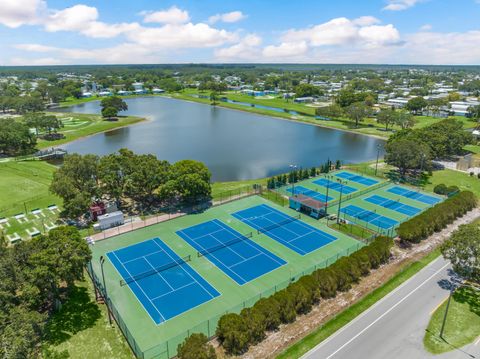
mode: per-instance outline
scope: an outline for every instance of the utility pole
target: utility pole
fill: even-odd
[[[380,150],[382,147],[379,143],[377,146],[377,154],[376,161],[375,172],[375,176],[377,175],[378,165],[379,160],[379,156]]]
[[[340,213],[341,205],[342,201],[343,189],[344,182],[342,180],[338,179],[338,182],[341,184],[340,195],[338,207],[337,216],[337,224],[340,224]]]
[[[111,313],[110,311],[108,297],[107,290],[104,273],[104,268],[103,266],[105,261],[105,257],[104,256],[100,256],[99,260],[100,260],[101,269],[104,292],[104,295],[105,303],[107,307],[108,318],[109,320],[109,324],[112,325]]]
[[[297,165],[292,164],[288,166],[291,168],[292,174],[291,179],[292,177],[292,196],[296,196],[295,195],[294,189],[295,191],[294,185],[295,179],[293,173],[293,171],[296,171],[297,167]]]

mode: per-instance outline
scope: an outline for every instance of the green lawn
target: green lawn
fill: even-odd
[[[293,345],[277,356],[277,359],[289,359],[298,358],[323,341],[355,318],[389,293],[406,281],[431,262],[437,258],[440,254],[440,250],[435,250],[420,260],[413,263],[407,264],[400,271],[384,284],[370,293],[323,325]]]
[[[467,145],[463,148],[466,150],[471,152],[475,154],[480,154],[480,145]]]
[[[474,192],[480,198],[480,179],[475,176],[471,176],[468,174],[463,172],[451,170],[442,170],[440,171],[434,171],[432,175],[429,179],[428,183],[425,188],[427,190],[432,191],[435,186],[442,183],[448,186],[454,185],[458,186],[462,190],[468,190]]]
[[[251,189],[254,184],[266,185],[267,179],[254,179],[252,180],[235,181],[225,182],[216,182],[212,183],[212,196],[214,200],[224,198],[230,195],[234,195],[248,189]]]
[[[62,306],[61,310],[53,315],[46,328],[46,337],[43,344],[45,348],[53,349],[59,352],[67,351],[70,358],[74,359],[93,358],[106,359],[110,358],[123,359],[130,359],[134,357],[130,349],[124,339],[120,331],[114,326],[109,326],[105,305],[96,305],[92,283],[87,276],[85,281],[77,283],[69,298]]]
[[[11,161],[0,163],[0,217],[5,217],[14,215],[25,211],[25,206],[28,212],[36,208],[45,208],[49,205],[54,203],[60,206],[62,203],[60,199],[48,191],[55,167],[43,161],[25,161],[19,162]]]
[[[143,118],[130,116],[119,116],[118,121],[106,121],[99,115],[90,114],[64,113],[50,113],[54,114],[61,119],[65,126],[58,132],[64,134],[65,138],[54,141],[48,141],[39,139],[37,145],[38,149],[53,147],[87,136],[134,124],[144,120]]]
[[[424,344],[426,349],[430,352],[436,354],[451,351],[464,346],[474,341],[480,334],[480,292],[473,289],[464,287],[457,290],[452,297],[444,330],[443,339],[439,337],[447,303],[445,302],[433,313],[424,338]]]

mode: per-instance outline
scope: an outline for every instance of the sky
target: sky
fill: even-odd
[[[0,65],[118,64],[191,63],[288,63],[405,64],[457,64],[480,65],[480,0],[228,0],[0,0]]]

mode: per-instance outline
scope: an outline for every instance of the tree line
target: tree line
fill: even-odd
[[[463,191],[432,207],[405,222],[401,223],[397,230],[398,235],[402,241],[413,243],[418,243],[432,234],[441,230],[466,213],[476,207],[477,203],[477,199],[473,193],[469,191]]]
[[[41,343],[46,333],[48,320],[52,315],[69,296],[74,286],[74,282],[83,278],[83,271],[85,266],[91,258],[90,250],[86,242],[75,228],[63,226],[51,230],[48,234],[35,237],[28,241],[23,241],[14,246],[7,246],[5,238],[0,235],[0,343],[0,358],[40,358]]]
[[[210,179],[212,174],[203,163],[191,160],[183,160],[172,164],[151,154],[136,154],[127,149],[122,149],[118,152],[104,156],[72,154],[65,156],[63,165],[55,173],[49,190],[63,199],[64,203],[64,210],[63,215],[70,218],[76,218],[85,214],[92,202],[103,200],[114,201],[121,208],[130,208],[136,211],[147,211],[154,207],[159,206],[175,205],[181,203],[192,204],[209,199],[211,195]]]
[[[311,311],[312,307],[323,299],[334,298],[338,292],[347,292],[353,284],[358,282],[360,278],[369,274],[370,270],[377,268],[382,264],[387,262],[390,257],[390,251],[394,241],[390,238],[384,237],[378,237],[370,245],[366,246],[346,257],[341,258],[327,268],[315,270],[312,274],[306,275],[269,297],[260,299],[253,307],[243,309],[239,314],[233,313],[226,314],[221,317],[217,327],[216,334],[227,354],[239,355],[247,351],[249,346],[262,341],[266,337],[266,332],[277,330],[280,324],[293,322],[297,315],[305,314]]]
[[[282,174],[272,177],[267,180],[267,188],[272,189],[289,184],[295,183],[324,173],[328,173],[333,169],[341,169],[341,161],[337,160],[334,164],[331,160],[328,160],[318,168],[314,167],[302,169],[295,169],[291,171],[287,174]]]
[[[463,146],[473,143],[473,138],[472,134],[464,130],[462,121],[452,119],[446,119],[439,122],[423,128],[415,129],[405,129],[397,132],[392,135],[387,142],[385,147],[386,153],[385,158],[385,162],[390,165],[397,167],[402,177],[405,177],[410,171],[426,170],[431,168],[431,160],[448,158],[452,156],[464,154]]]

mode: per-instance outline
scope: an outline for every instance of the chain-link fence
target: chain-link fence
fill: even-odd
[[[169,206],[157,209],[155,214],[128,216],[124,218],[124,224],[119,226],[113,227],[100,232],[94,232],[90,228],[87,235],[92,239],[96,241],[102,240],[137,230],[138,229],[150,226],[190,214],[202,212],[209,208],[221,205],[226,203],[253,195],[257,195],[262,193],[262,185],[253,184],[255,185],[242,187],[237,189],[224,192],[215,195],[213,200],[209,200],[202,203],[189,206]]]
[[[96,289],[102,295],[109,310],[123,334],[136,357],[144,359],[169,359],[177,355],[177,348],[185,339],[193,333],[203,333],[209,338],[215,337],[218,323],[221,317],[228,313],[239,313],[245,308],[252,307],[259,299],[268,297],[285,288],[291,283],[306,275],[310,274],[316,270],[324,268],[332,264],[341,257],[349,255],[361,248],[364,244],[358,243],[351,246],[331,257],[323,261],[291,275],[283,281],[270,287],[213,317],[209,318],[178,335],[161,342],[150,348],[141,348],[138,344],[122,318],[114,303],[109,297],[105,295],[105,291],[101,281],[93,269],[91,265],[87,266],[87,271],[91,278]]]

